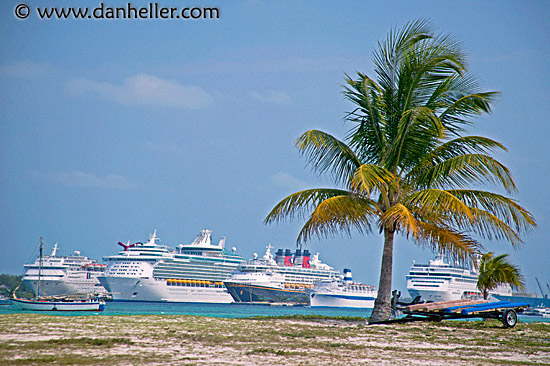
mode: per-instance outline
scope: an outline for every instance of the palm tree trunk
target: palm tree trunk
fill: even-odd
[[[373,312],[370,319],[371,323],[382,321],[389,319],[391,312],[391,289],[392,275],[393,251],[394,231],[386,228],[384,230],[384,244],[381,268],[381,272],[378,289],[378,294],[374,306]]]

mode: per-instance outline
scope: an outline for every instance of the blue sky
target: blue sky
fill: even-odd
[[[505,243],[485,242],[487,249],[510,254],[512,261],[522,266],[530,292],[538,290],[534,278],[550,283],[549,165],[550,59],[550,3],[543,1],[346,1],[165,1],[164,6],[217,6],[220,10],[220,20],[40,20],[33,12],[26,20],[15,19],[14,10],[19,1],[1,2],[0,47],[0,273],[23,274],[23,264],[35,258],[38,240],[42,235],[50,247],[58,241],[61,255],[77,250],[96,259],[118,252],[117,241],[143,241],[155,228],[166,246],[191,242],[202,228],[210,228],[216,241],[223,235],[244,257],[263,252],[268,242],[277,248],[294,248],[301,221],[265,226],[262,221],[276,203],[289,194],[307,187],[330,186],[330,182],[313,173],[293,145],[297,137],[308,129],[321,129],[343,138],[348,128],[342,117],[353,108],[342,96],[343,75],[359,71],[372,75],[371,52],[390,29],[417,18],[430,18],[436,30],[453,34],[461,40],[469,57],[469,69],[481,79],[485,89],[501,91],[492,114],[479,119],[471,132],[494,138],[509,148],[496,156],[512,170],[520,192],[515,197],[537,217],[538,230],[524,238],[525,244],[517,251]],[[351,238],[345,236],[307,242],[307,247],[336,269],[352,268],[356,279],[376,285],[379,274],[382,239],[378,234],[364,236],[354,233]],[[405,290],[405,276],[413,260],[425,262],[434,254],[400,238],[395,244],[394,287]],[[32,11],[38,6],[98,6],[99,1],[27,1]],[[111,0],[105,5],[118,6],[124,2]]]

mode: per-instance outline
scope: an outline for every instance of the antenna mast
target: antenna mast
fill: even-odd
[[[37,298],[39,299],[41,295],[41,273],[42,269],[43,249],[43,237],[40,238],[39,258],[39,264],[38,279],[37,294]]]

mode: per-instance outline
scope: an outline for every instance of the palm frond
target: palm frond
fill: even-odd
[[[536,226],[536,222],[534,216],[524,208],[515,200],[496,193],[478,190],[448,190],[449,193],[455,196],[465,203],[470,207],[477,208],[484,210],[500,219],[507,225],[511,226],[513,230],[519,233],[530,233]]]
[[[397,135],[393,139],[386,158],[385,166],[396,172],[398,167],[404,170],[417,161],[419,156],[425,155],[429,149],[437,144],[444,134],[444,129],[438,117],[434,114],[432,110],[423,106],[419,106],[406,111],[403,113],[398,125]]]
[[[455,222],[460,223],[464,221],[470,221],[474,218],[469,206],[451,191],[436,189],[425,189],[416,192],[410,193],[402,199],[401,203],[410,208],[413,212],[421,217],[439,216],[451,219]]]
[[[319,173],[331,172],[337,182],[346,182],[350,180],[354,171],[361,165],[361,161],[348,146],[331,135],[317,130],[310,130],[300,136],[296,142],[296,145],[301,153],[307,156],[308,162]]]
[[[366,162],[379,162],[379,158],[383,155],[387,144],[384,133],[384,121],[380,111],[382,106],[380,86],[366,75],[358,73],[359,80],[353,80],[346,74],[346,82],[348,86],[344,87],[344,97],[359,107],[347,114],[346,120],[357,124],[351,130],[346,138],[351,148],[358,152],[361,161]]]
[[[480,83],[477,78],[470,74],[466,73],[459,75],[454,75],[446,79],[436,87],[426,104],[426,106],[433,109],[439,114],[442,121],[449,133],[458,136],[465,131],[465,126],[469,125],[472,123],[469,119],[478,115],[491,112],[491,104],[499,93],[495,92],[482,92]]]
[[[479,136],[463,136],[439,144],[434,147],[426,154],[418,157],[420,158],[407,174],[405,174],[404,181],[413,182],[424,188],[431,186],[433,172],[437,165],[445,162],[446,160],[468,154],[482,154],[487,155],[496,149],[500,149],[506,152],[506,148],[501,144],[491,139]]]
[[[456,187],[463,188],[468,186],[473,183],[478,184],[487,183],[498,184],[504,188],[509,192],[517,190],[515,184],[508,168],[490,156],[482,154],[461,154],[441,161],[433,161],[431,166],[425,163],[423,165],[422,174],[414,178],[414,184],[423,187],[434,187],[445,188]],[[415,173],[420,171],[419,167]]]
[[[495,257],[492,252],[482,254],[479,266],[479,273],[477,286],[484,294],[486,296],[488,291],[496,289],[499,286],[503,284],[508,284],[514,288],[524,289],[525,285],[524,278],[518,267],[508,262],[506,253]]]
[[[425,19],[421,19],[407,24],[400,31],[394,30],[390,30],[385,42],[378,44],[378,50],[373,53],[373,59],[375,66],[375,70],[379,78],[381,87],[385,90],[395,90],[397,87],[397,76],[398,66],[406,51],[419,42],[433,37],[429,21]]]
[[[422,163],[418,169],[425,169],[425,167],[445,160],[454,157],[465,154],[472,154],[476,153],[483,154],[487,154],[498,149],[503,151],[507,151],[505,147],[500,143],[487,137],[468,135],[470,136],[463,136],[443,142],[439,144],[425,156],[421,163]]]
[[[412,236],[415,240],[420,241],[422,233],[418,222],[411,211],[407,207],[399,203],[394,205],[385,212],[384,212],[380,218],[380,223],[381,227],[385,227],[398,232],[404,233],[407,237]]]
[[[363,164],[356,171],[352,179],[350,187],[353,191],[360,192],[366,196],[370,196],[372,192],[376,190],[382,193],[387,193],[388,189],[398,189],[397,184],[396,177],[389,171],[379,166],[371,164]],[[389,201],[387,206],[389,208]]]
[[[263,223],[269,223],[282,221],[287,218],[292,220],[296,215],[300,218],[304,217],[310,213],[314,208],[322,202],[332,197],[349,194],[348,191],[336,189],[326,189],[321,188],[317,189],[310,189],[294,193],[281,200],[272,210],[267,216]]]
[[[360,234],[371,230],[371,223],[379,216],[379,210],[375,202],[370,199],[351,194],[347,194],[329,198],[320,203],[312,213],[300,232],[298,237],[297,242],[307,241],[312,237],[326,237],[341,232],[345,232],[350,234],[352,229],[356,229]]]
[[[468,235],[455,229],[442,225],[418,220],[418,224],[421,229],[421,235],[416,243],[430,247],[433,252],[437,252],[445,254],[463,263],[471,263],[475,261],[475,257],[483,248],[480,243]]]
[[[462,229],[473,232],[483,238],[490,240],[496,239],[497,240],[507,240],[513,247],[517,247],[522,241],[518,233],[515,231],[507,224],[496,216],[487,211],[474,208],[471,208],[474,218],[471,222],[461,222],[456,225]]]
[[[453,96],[455,100],[447,101],[449,105],[440,115],[442,122],[449,130],[454,132],[455,134],[462,131],[461,125],[472,124],[467,118],[480,115],[483,113],[491,113],[491,103],[499,93],[495,92],[482,92],[474,94],[457,96]]]
[[[465,71],[465,63],[464,56],[460,49],[458,42],[451,35],[442,35],[417,44],[406,51],[403,63],[399,71],[399,80],[398,95],[400,95],[402,100],[402,112],[415,106],[424,105],[430,100],[433,93],[438,89],[439,85],[450,78],[462,75]]]

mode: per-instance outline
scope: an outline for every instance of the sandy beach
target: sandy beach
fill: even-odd
[[[267,318],[263,319],[224,319],[204,317],[171,315],[99,316],[55,316],[36,314],[0,314],[0,364],[7,365],[223,365],[455,365],[550,365],[550,323],[519,323],[514,329],[504,329],[498,321],[474,322],[445,321],[440,323],[416,323],[368,326],[362,319]]]

